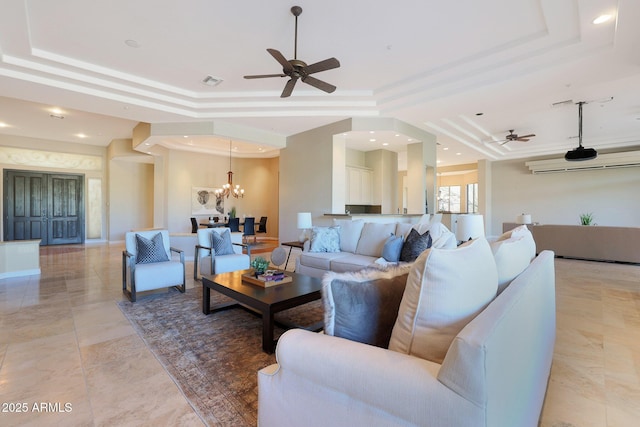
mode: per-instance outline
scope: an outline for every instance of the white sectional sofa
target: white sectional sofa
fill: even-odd
[[[365,426],[495,427],[534,427],[538,425],[551,367],[555,338],[555,276],[553,251],[543,251],[531,261],[532,239],[515,234],[501,237],[487,248],[487,241],[477,246],[482,252],[482,258],[469,258],[469,252],[456,254],[461,249],[432,251],[425,259],[449,258],[448,268],[438,268],[447,263],[428,263],[420,258],[410,267],[398,312],[388,348],[331,335],[334,331],[315,333],[298,329],[289,330],[280,337],[276,350],[277,362],[258,372],[259,398],[258,421],[259,427],[316,426],[352,427]],[[424,327],[424,318],[407,318],[407,309],[423,311],[422,316],[437,309],[434,294],[416,298],[416,293],[434,285],[439,295],[454,287],[459,292],[443,313],[456,310],[465,293],[474,293],[477,284],[488,282],[495,296],[462,324],[450,339],[442,341],[442,331]],[[511,267],[526,252],[526,263],[516,275]],[[423,356],[439,346],[445,349],[441,356]],[[402,326],[406,322],[413,330],[408,340]],[[501,259],[491,266],[492,253]],[[506,263],[508,254],[516,254],[513,261]],[[391,282],[385,282],[381,288],[387,289]],[[403,338],[410,348],[403,348]],[[360,322],[367,328],[371,322]],[[328,321],[325,310],[325,330]]]
[[[384,266],[388,263],[382,256],[385,243],[390,235],[402,236],[405,240],[413,227],[421,234],[429,230],[432,240],[432,246],[436,248],[454,248],[456,244],[455,236],[446,226],[439,222],[431,223],[423,222],[415,224],[398,222],[388,223],[366,222],[360,219],[356,220],[333,220],[333,227],[339,227],[339,252],[313,252],[310,241],[305,242],[303,253],[296,259],[296,272],[302,274],[314,277],[322,277],[327,271],[340,272],[350,272],[373,266]]]

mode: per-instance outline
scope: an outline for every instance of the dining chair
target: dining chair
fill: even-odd
[[[267,218],[266,216],[262,216],[260,219],[256,232],[257,233],[262,233],[266,234],[267,232],[266,224],[267,222]]]
[[[246,217],[244,221],[243,234],[243,240],[244,240],[249,236],[253,236],[254,238],[254,243],[256,243],[255,222],[255,218],[253,217]]]
[[[197,233],[199,226],[199,225],[195,217],[191,217],[192,233]]]
[[[228,224],[227,224],[230,229],[231,232],[239,232],[240,230],[240,225],[239,218],[235,217],[237,218],[229,218]]]

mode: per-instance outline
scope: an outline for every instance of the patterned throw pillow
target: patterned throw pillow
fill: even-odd
[[[313,227],[311,235],[309,252],[340,252],[340,226],[335,226],[331,227]]]
[[[230,231],[228,228],[221,233],[214,231],[211,234],[212,243],[211,243],[214,256],[223,255],[227,255],[234,254],[233,245],[231,240]]]
[[[136,249],[137,253],[136,260],[136,264],[153,263],[158,262],[169,261],[169,259],[164,246],[162,235],[161,233],[156,233],[150,240],[136,233]]]
[[[409,262],[415,261],[418,256],[427,249],[429,249],[432,245],[432,238],[428,229],[424,234],[420,234],[417,230],[412,228],[403,245],[400,255],[400,261]]]

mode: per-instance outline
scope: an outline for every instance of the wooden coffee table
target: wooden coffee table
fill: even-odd
[[[267,353],[273,353],[275,346],[273,335],[274,329],[274,314],[321,298],[321,290],[322,284],[321,279],[294,273],[286,272],[293,278],[291,282],[264,288],[259,285],[243,282],[242,275],[252,270],[242,270],[238,271],[202,277],[203,292],[202,307],[204,315],[233,307],[248,307],[260,313],[263,319],[262,336],[262,348]],[[235,302],[220,304],[211,307],[210,293],[212,289],[233,299]],[[321,321],[305,329],[318,330],[322,325]],[[298,325],[284,324],[278,322],[279,326],[287,328],[295,327]]]

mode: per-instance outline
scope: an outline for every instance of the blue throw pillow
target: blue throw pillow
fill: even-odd
[[[228,228],[221,233],[216,232],[218,231],[212,231],[211,236],[212,244],[212,251],[214,256],[223,255],[230,255],[235,253],[233,249],[233,245],[231,240],[230,231]]]
[[[150,240],[138,234],[135,235],[136,239],[136,264],[153,263],[158,262],[169,261],[169,259],[164,246],[162,235],[161,233],[156,233]]]
[[[398,262],[400,258],[401,251],[403,246],[403,236],[398,236],[391,234],[385,242],[382,253],[382,257],[389,262]]]

